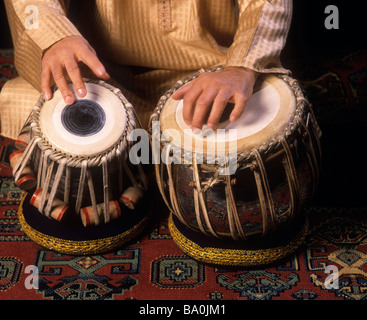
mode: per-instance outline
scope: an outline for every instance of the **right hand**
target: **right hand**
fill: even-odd
[[[98,58],[95,51],[83,37],[79,36],[69,36],[57,42],[47,49],[42,58],[42,69],[41,80],[42,92],[45,100],[50,100],[52,97],[51,87],[54,81],[58,87],[66,104],[71,104],[76,100],[68,85],[67,76],[69,77],[74,86],[76,94],[81,98],[85,96],[87,92],[79,67],[78,63],[82,62],[90,68],[97,77],[105,80],[109,80],[109,76],[105,69],[105,68]]]

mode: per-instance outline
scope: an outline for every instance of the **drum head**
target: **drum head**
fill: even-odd
[[[175,146],[187,151],[194,151],[197,153],[215,153],[218,148],[225,150],[226,154],[241,152],[245,152],[258,147],[282,133],[286,128],[295,114],[296,106],[296,100],[290,87],[286,82],[275,76],[272,75],[259,78],[253,93],[246,106],[245,110],[240,118],[236,121],[231,123],[228,118],[231,110],[227,110],[227,119],[222,119],[217,130],[210,130],[204,125],[200,134],[195,136],[189,126],[185,124],[182,113],[183,105],[183,100],[175,100],[170,97],[163,108],[160,118],[162,134],[163,139],[170,142]],[[231,108],[228,104],[227,108]]]
[[[100,85],[93,83],[85,83],[88,94],[82,99],[78,99],[71,105],[66,105],[59,90],[55,91],[53,99],[44,102],[39,115],[39,124],[45,139],[49,141],[56,150],[72,155],[88,157],[96,154],[100,154],[109,149],[117,142],[124,132],[127,117],[124,104],[112,91]],[[74,91],[72,84],[70,84],[70,88]]]

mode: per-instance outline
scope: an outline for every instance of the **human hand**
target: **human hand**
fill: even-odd
[[[95,51],[83,37],[79,36],[70,36],[59,41],[52,45],[44,54],[42,61],[42,67],[41,82],[42,92],[45,100],[50,100],[52,97],[51,87],[53,80],[58,87],[66,104],[71,104],[76,100],[68,85],[67,78],[68,76],[74,85],[77,96],[81,98],[85,96],[87,92],[79,67],[78,63],[82,62],[90,68],[96,76],[107,81],[109,77],[103,65],[98,58]]]
[[[187,125],[191,125],[193,133],[199,133],[203,125],[207,114],[211,108],[207,123],[207,127],[211,129],[216,129],[218,125],[221,116],[228,102],[233,103],[234,107],[230,115],[230,121],[232,122],[238,119],[244,111],[246,104],[252,94],[257,75],[256,72],[250,69],[239,67],[226,67],[222,70],[217,72],[207,72],[202,74],[196,79],[176,91],[171,97],[176,100],[183,99],[183,118]]]

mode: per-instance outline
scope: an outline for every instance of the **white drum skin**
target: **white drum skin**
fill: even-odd
[[[87,94],[84,98],[79,100],[93,101],[101,107],[106,117],[105,123],[102,129],[94,135],[82,136],[75,135],[67,130],[62,122],[61,116],[64,109],[68,107],[63,100],[60,91],[56,91],[52,100],[45,102],[39,116],[41,129],[45,138],[49,140],[52,145],[59,150],[69,154],[87,157],[96,154],[105,152],[119,140],[126,126],[126,112],[121,100],[111,91],[99,85],[92,83],[86,83]]]

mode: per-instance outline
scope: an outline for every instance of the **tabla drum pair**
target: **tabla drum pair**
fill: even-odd
[[[148,182],[144,169],[140,164],[134,165],[130,162],[129,152],[134,143],[128,138],[139,123],[133,107],[122,94],[120,90],[104,82],[85,79],[88,94],[82,99],[78,99],[71,105],[65,105],[60,92],[56,88],[52,100],[46,101],[41,97],[27,120],[15,144],[17,150],[10,157],[15,180],[19,187],[27,191],[19,210],[20,224],[28,236],[37,243],[49,249],[68,254],[94,254],[109,251],[126,243],[138,235],[146,225],[149,218]],[[74,90],[71,83],[70,88]]]
[[[152,145],[155,150],[155,165],[156,179],[161,193],[171,212],[168,225],[173,239],[181,250],[195,259],[208,264],[231,266],[254,266],[271,264],[295,252],[304,241],[308,227],[307,218],[301,208],[314,192],[318,182],[321,153],[319,141],[320,131],[309,103],[305,98],[297,81],[286,75],[265,75],[260,77],[240,119],[232,123],[224,115],[216,131],[209,130],[204,126],[201,133],[197,135],[185,124],[182,114],[183,102],[171,98],[172,94],[181,87],[197,78],[203,72],[217,72],[223,67],[217,67],[211,69],[203,70],[177,83],[161,98],[152,116],[150,125]],[[226,111],[232,111],[229,104]]]
[[[202,262],[218,265],[241,266],[255,266],[275,262],[292,253],[303,243],[307,230],[307,220],[301,208],[317,187],[321,153],[319,143],[319,129],[310,106],[296,81],[288,76],[267,75],[260,78],[241,118],[232,124],[224,118],[215,132],[203,129],[202,134],[194,135],[184,122],[182,116],[182,101],[172,100],[171,95],[185,84],[196,79],[203,72],[217,72],[221,67],[201,71],[179,82],[162,97],[151,117],[152,147],[157,183],[163,198],[170,209],[169,228],[174,241],[185,253]],[[49,101],[39,100],[15,143],[17,150],[10,157],[16,184],[28,192],[19,209],[20,223],[29,237],[46,248],[68,254],[93,254],[111,250],[124,244],[139,234],[147,223],[150,201],[144,201],[149,196],[147,179],[142,166],[130,164],[128,153],[133,144],[128,138],[138,121],[133,108],[119,90],[101,81],[87,80],[88,95],[69,106],[65,105],[59,91],[54,91],[54,98]]]

